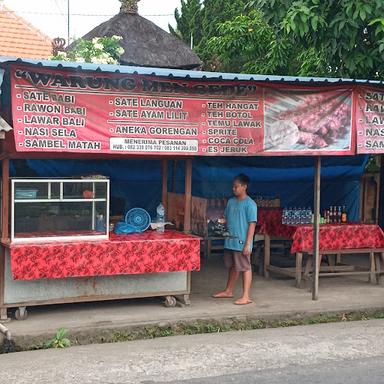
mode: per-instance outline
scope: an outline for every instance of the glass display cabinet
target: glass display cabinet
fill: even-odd
[[[15,243],[22,242],[62,240],[108,239],[109,231],[109,180],[92,178],[76,179],[31,179],[11,178],[11,242]]]

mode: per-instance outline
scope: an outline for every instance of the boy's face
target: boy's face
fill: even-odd
[[[246,185],[241,183],[237,180],[234,180],[233,183],[232,187],[233,193],[236,196],[241,196],[245,194],[246,194],[247,187]]]

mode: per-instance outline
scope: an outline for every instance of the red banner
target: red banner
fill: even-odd
[[[352,118],[353,102],[351,89],[307,89],[288,87],[284,89],[264,86],[252,81],[209,81],[190,79],[177,79],[115,73],[62,71],[34,67],[16,66],[11,69],[12,107],[16,150],[27,152],[53,152],[137,154],[158,154],[215,156],[286,155],[344,155],[355,154]]]

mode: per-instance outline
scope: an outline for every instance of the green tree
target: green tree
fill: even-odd
[[[196,47],[196,51],[197,53],[205,64],[205,69],[217,69],[216,66],[221,64],[217,62],[217,55],[213,55],[211,50],[210,39],[213,37],[222,35],[220,25],[229,21],[243,14],[244,14],[246,5],[248,0],[204,0],[204,6],[202,16],[203,16],[202,25],[202,37],[200,43]]]
[[[186,44],[190,46],[192,41],[192,45],[195,46],[199,44],[201,40],[202,34],[202,26],[203,14],[202,5],[200,0],[181,0],[181,9],[180,11],[176,8],[174,12],[177,27],[175,29],[170,25],[168,25],[171,34],[183,40]]]
[[[243,14],[248,0],[181,0],[181,9],[175,9],[176,29],[169,26],[170,32],[181,39],[189,45],[193,42],[193,48],[204,62],[207,69],[212,69],[212,66],[215,61],[215,57],[210,51],[209,42],[210,38],[217,36],[219,32],[218,28],[221,23],[231,20],[237,16]]]
[[[381,78],[384,73],[384,16],[384,1],[380,0],[254,0],[249,2],[247,8],[254,11],[248,13],[248,18],[236,18],[219,26],[219,34],[210,39],[210,50],[223,65],[233,68],[236,63],[242,64],[238,71],[271,74],[280,74],[308,76],[330,76],[360,78]],[[270,30],[270,39],[262,39],[264,50],[254,44],[260,31],[263,37],[268,37],[268,26]],[[264,52],[264,61],[259,58]]]
[[[217,36],[213,36],[207,41],[206,48],[206,53],[211,55],[211,61],[207,61],[211,63],[211,69],[216,69],[227,72],[246,72],[250,73],[254,72],[263,73],[267,71],[265,58],[268,54],[268,47],[270,43],[274,38],[274,34],[272,28],[265,22],[261,13],[253,10],[249,15],[241,15],[237,16],[232,20],[219,24],[217,30]],[[217,68],[212,67],[215,64]]]

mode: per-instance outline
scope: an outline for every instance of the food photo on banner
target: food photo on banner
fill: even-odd
[[[352,136],[352,92],[348,90],[326,91],[316,92],[312,91],[286,90],[267,89],[265,96],[265,126],[264,151],[318,151],[325,152],[330,151],[347,150],[351,148]]]

